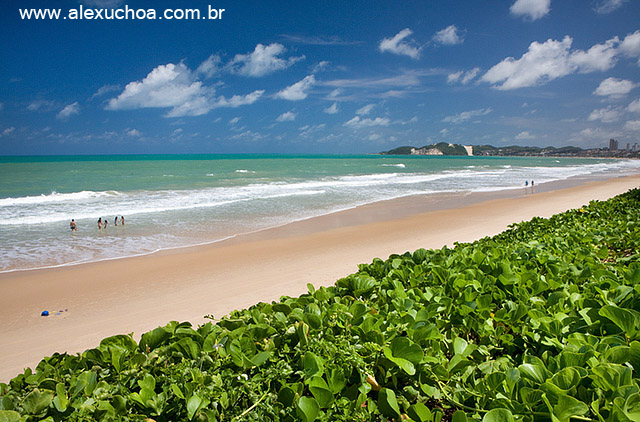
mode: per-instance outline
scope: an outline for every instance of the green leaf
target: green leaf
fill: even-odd
[[[407,411],[408,416],[413,420],[417,422],[432,422],[432,414],[430,410],[422,403],[416,403],[411,405]]]
[[[64,384],[59,382],[56,386],[56,395],[53,400],[54,405],[59,412],[63,413],[66,411],[69,402],[68,399]]]
[[[334,401],[334,397],[329,387],[323,378],[319,376],[314,376],[309,383],[309,389],[316,400],[320,408],[326,408],[330,406]]]
[[[305,376],[305,378],[309,379],[316,375],[321,376],[324,371],[324,366],[321,358],[320,358],[311,352],[307,351],[303,358],[303,365]]]
[[[202,398],[197,395],[192,395],[187,401],[187,411],[189,419],[192,420],[199,410],[205,407],[209,404],[209,400],[206,398]]]
[[[581,416],[589,411],[589,407],[584,403],[572,397],[564,395],[560,395],[558,399],[558,403],[553,407],[553,414],[557,417],[560,422],[568,422],[572,416]]]
[[[22,402],[22,406],[27,414],[35,415],[39,415],[43,413],[48,406],[52,403],[53,399],[53,392],[48,390],[42,392],[36,388],[26,396]]]
[[[617,326],[630,338],[635,338],[637,334],[637,328],[640,323],[640,318],[637,312],[611,305],[606,305],[600,309],[599,314],[609,319]]]
[[[502,408],[497,408],[491,410],[484,415],[482,422],[514,422],[514,417],[510,410]]]
[[[400,417],[400,411],[394,391],[386,388],[382,388],[378,395],[378,406],[382,414],[388,417],[395,418]]]
[[[452,418],[452,422],[467,422],[467,417],[464,411],[460,410],[458,410],[453,414]]]
[[[415,375],[415,368],[414,364],[420,363],[424,355],[422,348],[405,337],[397,337],[391,341],[390,347],[383,348],[383,352],[386,358],[393,362],[410,375]]]
[[[520,372],[521,377],[532,381],[537,384],[542,384],[548,378],[549,374],[546,368],[540,365],[526,363],[519,366],[518,369]]]
[[[318,404],[314,398],[304,396],[299,398],[296,407],[296,411],[298,415],[303,422],[313,422],[317,417],[319,413],[319,408]]]
[[[573,367],[568,367],[570,368],[565,368],[554,374],[551,380],[552,383],[562,390],[567,391],[572,388],[577,386],[581,379],[580,373],[577,369]]]
[[[21,416],[18,412],[10,410],[0,410],[0,422],[21,422],[22,420]]]

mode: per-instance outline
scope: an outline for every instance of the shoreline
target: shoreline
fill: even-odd
[[[100,340],[111,335],[133,333],[136,339],[143,333],[173,320],[188,321],[195,325],[205,322],[204,315],[223,316],[233,310],[277,299],[282,295],[296,296],[305,292],[307,282],[316,286],[333,284],[336,280],[356,271],[358,264],[421,248],[438,248],[458,242],[466,242],[501,232],[509,225],[537,216],[546,217],[597,199],[606,199],[640,185],[640,174],[601,181],[578,182],[578,187],[536,185],[534,193],[528,194],[523,190],[442,195],[437,198],[403,197],[303,220],[210,244],[160,251],[146,255],[43,269],[0,273],[0,315],[3,321],[0,332],[4,341],[0,345],[0,382],[6,382],[28,366],[32,368],[44,357],[56,352],[77,353],[98,345]],[[53,314],[41,318],[40,312],[47,309]]]
[[[229,235],[212,240],[206,240],[195,243],[161,247],[150,251],[138,252],[127,255],[110,256],[28,268],[13,268],[0,270],[0,276],[7,274],[71,267],[127,259],[136,258],[168,252],[211,246],[230,241],[237,238],[241,240],[255,236],[261,236],[263,232],[268,234],[291,225],[303,224],[310,220],[336,220],[333,215],[339,215],[365,212],[370,209],[380,208],[381,204],[390,204],[403,202],[409,204],[409,208],[396,206],[393,213],[389,213],[385,206],[383,212],[378,212],[368,217],[367,222],[385,221],[422,212],[427,208],[431,211],[458,207],[462,202],[469,204],[490,199],[504,198],[518,196],[522,193],[527,194],[534,193],[534,186],[500,188],[493,190],[461,191],[443,191],[420,194],[411,194],[333,210],[323,214],[299,218],[277,225]],[[629,176],[629,174],[624,175],[604,175],[592,174],[571,177],[564,179],[541,183],[535,186],[535,193],[539,193],[554,190],[577,186],[594,181],[600,181]],[[360,219],[351,219],[350,222],[341,217],[338,224],[331,225],[331,227],[340,227],[345,224],[350,225],[361,224]],[[461,197],[467,198],[460,202]]]

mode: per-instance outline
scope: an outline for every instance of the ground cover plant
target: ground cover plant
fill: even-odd
[[[358,272],[337,281],[333,287],[309,288],[308,293],[296,298],[284,297],[277,303],[261,303],[199,327],[173,322],[143,335],[138,343],[125,334],[107,338],[96,348],[77,355],[58,354],[44,359],[33,372],[29,370],[0,387],[0,421],[122,420],[187,421],[372,421],[401,420],[444,422],[590,421],[597,422],[640,421],[640,262],[640,190],[636,189],[605,202],[599,202],[546,219],[537,218],[514,226],[494,237],[438,250],[420,250],[359,266]]]

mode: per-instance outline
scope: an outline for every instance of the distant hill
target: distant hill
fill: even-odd
[[[422,147],[404,146],[379,153],[385,155],[420,155],[465,156],[469,155],[478,156],[543,156],[566,157],[598,157],[602,158],[606,157],[617,158],[640,158],[640,151],[626,150],[610,150],[605,148],[599,149],[583,149],[579,147],[572,146],[558,147],[550,147],[514,146],[495,147],[491,145],[472,145],[466,146],[458,144],[440,143],[428,145]]]

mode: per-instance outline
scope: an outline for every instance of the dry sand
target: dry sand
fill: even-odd
[[[0,273],[0,382],[6,382],[27,367],[35,367],[42,357],[58,352],[77,353],[96,346],[103,337],[132,332],[137,339],[143,333],[172,320],[189,321],[195,325],[205,322],[205,314],[220,317],[235,309],[245,308],[261,301],[273,301],[283,295],[296,296],[306,291],[306,284],[330,285],[340,278],[356,271],[358,263],[370,263],[375,256],[385,259],[391,254],[471,241],[503,231],[508,225],[538,216],[545,217],[585,204],[592,200],[604,200],[640,185],[640,176],[630,176],[549,191],[544,186],[536,187],[536,192],[524,188],[500,194],[443,195],[436,197],[418,197],[387,201],[343,212],[299,222],[211,245],[168,251],[145,256],[50,269]],[[49,310],[52,316],[40,317],[41,310]]]

